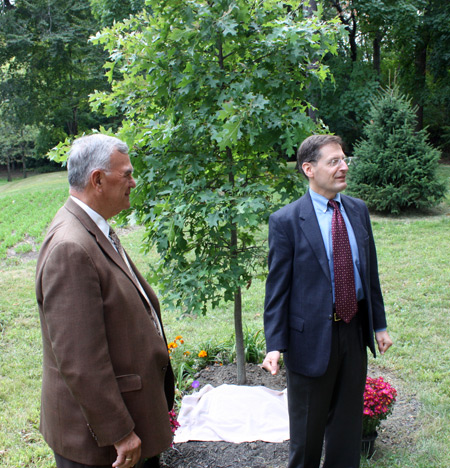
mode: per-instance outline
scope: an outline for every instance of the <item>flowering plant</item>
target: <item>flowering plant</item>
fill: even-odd
[[[169,410],[169,417],[171,429],[171,430],[174,435],[176,431],[180,426],[180,425],[177,419],[177,415],[174,409],[173,408],[170,412]]]
[[[363,428],[363,435],[370,435],[375,433],[382,420],[386,419],[388,415],[392,412],[394,402],[396,402],[397,390],[388,383],[384,381],[383,377],[375,378],[367,377],[364,395]]]

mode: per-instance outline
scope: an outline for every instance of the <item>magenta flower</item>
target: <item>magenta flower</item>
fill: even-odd
[[[363,434],[367,435],[374,433],[382,420],[387,418],[387,417],[392,411],[392,407],[396,399],[397,391],[389,383],[385,382],[382,377],[376,378],[367,377],[364,396],[363,429]]]

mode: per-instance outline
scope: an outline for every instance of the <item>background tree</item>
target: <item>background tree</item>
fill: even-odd
[[[403,91],[412,97],[414,103],[417,107],[418,129],[427,128],[434,143],[441,145],[450,153],[450,142],[442,137],[448,124],[450,113],[450,3],[437,0],[416,0],[414,3],[418,10],[418,14],[409,22],[403,24],[404,39],[398,41],[397,46],[399,50],[399,85]]]
[[[136,14],[146,7],[146,3],[145,0],[123,0],[119,1],[113,0],[89,0],[90,2],[93,14],[102,27],[111,26],[116,21],[120,21],[132,14]]]
[[[352,167],[349,188],[353,194],[365,200],[371,209],[396,214],[408,208],[424,209],[435,205],[444,197],[445,185],[440,183],[435,176],[440,153],[429,144],[424,130],[416,131],[417,119],[413,108],[408,100],[397,91],[396,87],[385,91],[373,102],[369,121],[364,129],[365,139],[356,144],[354,154],[358,162]]]
[[[106,57],[104,51],[88,42],[89,37],[97,32],[100,27],[91,13],[89,0],[83,0],[74,2],[66,0],[17,0],[0,11],[0,63],[2,67],[2,75],[0,81],[0,97],[3,102],[9,102],[11,114],[5,115],[16,127],[18,134],[28,126],[36,126],[40,129],[35,142],[35,154],[42,155],[64,138],[107,123],[107,119],[89,109],[88,94],[96,89],[108,89],[108,84],[102,68]]]
[[[149,0],[152,15],[145,12],[99,34],[96,41],[104,44],[112,57],[108,65],[110,76],[119,69],[123,79],[112,82],[112,93],[97,93],[93,100],[95,106],[103,106],[108,115],[123,111],[127,118],[120,133],[134,148],[134,165],[139,176],[133,204],[139,220],[145,224],[149,243],[155,244],[162,258],[155,271],[168,301],[182,312],[206,312],[207,306],[216,307],[222,300],[233,301],[239,384],[245,383],[241,304],[241,293],[266,262],[266,253],[260,234],[260,226],[277,205],[298,195],[304,189],[298,176],[287,170],[281,161],[294,154],[297,144],[318,128],[308,116],[305,90],[312,77],[325,78],[328,70],[320,63],[326,53],[336,51],[337,24],[321,22],[317,16],[303,17],[303,2],[287,1],[283,4],[274,1],[222,0],[202,1],[168,0],[164,2]]]
[[[330,68],[334,80],[328,80],[323,87],[311,85],[311,101],[316,104],[317,114],[329,126],[330,130],[343,136],[351,152],[353,143],[362,136],[362,128],[368,114],[371,100],[380,88],[390,86],[395,80],[402,93],[411,96],[418,113],[418,128],[426,128],[434,142],[450,154],[450,143],[446,127],[450,116],[449,97],[450,68],[448,51],[450,47],[450,3],[437,0],[353,0],[349,1],[327,0],[322,2],[327,17],[333,17],[337,14],[349,34],[339,42],[338,57],[328,57],[325,62]]]

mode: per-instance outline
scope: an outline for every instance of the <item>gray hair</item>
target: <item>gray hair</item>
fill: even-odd
[[[116,150],[124,154],[128,154],[128,146],[123,142],[117,138],[101,134],[91,134],[93,135],[84,136],[75,140],[71,147],[67,164],[68,168],[68,178],[70,187],[78,191],[83,191],[87,185],[91,174],[94,170],[98,169],[106,171],[110,169],[110,156]]]
[[[306,177],[301,165],[305,162],[317,162],[321,155],[320,151],[323,146],[330,144],[338,144],[342,149],[344,145],[342,139],[336,135],[323,134],[321,135],[313,135],[305,139],[302,143],[300,147],[297,152],[297,167],[299,171]]]

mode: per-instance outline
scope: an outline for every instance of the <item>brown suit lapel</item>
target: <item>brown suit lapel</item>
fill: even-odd
[[[139,289],[128,267],[118,252],[114,248],[109,240],[105,236],[95,223],[81,207],[70,198],[69,198],[64,206],[71,214],[77,218],[90,234],[94,236],[99,246],[106,256],[108,256],[130,279],[139,291]],[[136,272],[134,265],[131,261],[130,263]],[[127,256],[129,260],[128,254]]]
[[[69,198],[64,206],[72,215],[76,217],[89,233],[94,236],[98,244],[102,250],[129,278],[133,283],[140,294],[140,289],[128,267],[119,253],[114,248],[109,240],[105,236],[95,223],[81,207],[70,198]],[[126,254],[131,267],[135,273],[146,293],[160,319],[161,319],[159,302],[155,293],[144,278],[140,273],[128,255],[125,250],[125,254]],[[145,298],[142,298],[143,302],[148,306]]]

